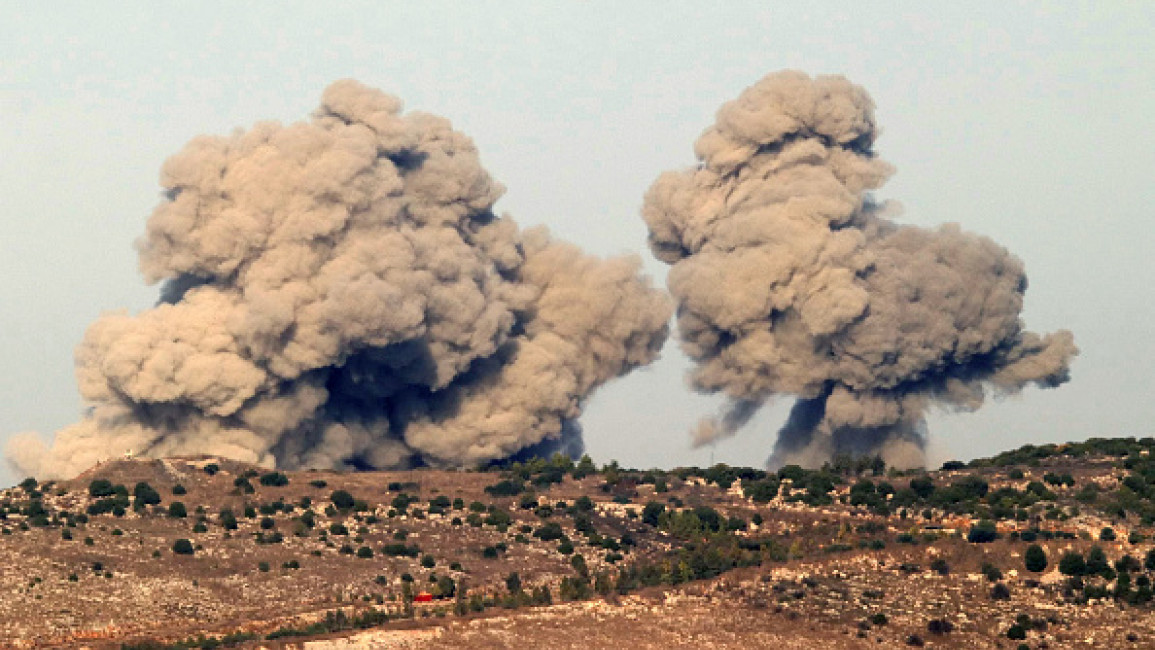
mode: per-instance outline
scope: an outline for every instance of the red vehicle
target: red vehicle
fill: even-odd
[[[423,603],[432,602],[433,600],[433,594],[426,592],[422,592],[417,594],[415,598],[415,602]]]

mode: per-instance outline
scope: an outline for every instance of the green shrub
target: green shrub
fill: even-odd
[[[88,490],[90,496],[97,498],[111,496],[115,494],[114,485],[107,479],[101,479],[91,480]]]
[[[554,522],[547,522],[533,532],[533,536],[547,542],[561,539],[564,535],[564,531],[558,523]]]
[[[141,507],[149,505],[156,505],[161,502],[161,498],[158,492],[150,485],[146,482],[140,481],[134,487],[133,494],[136,506]]]
[[[337,490],[331,493],[330,500],[337,509],[343,511],[348,511],[353,509],[356,505],[356,501],[352,495],[347,491],[343,490]]]
[[[187,539],[182,538],[176,540],[172,547],[173,554],[184,555],[194,555],[194,549],[192,543]]]
[[[238,523],[234,513],[230,508],[223,508],[220,513],[219,520],[220,525],[227,530],[238,530]]]
[[[187,515],[187,510],[184,504],[179,501],[175,501],[170,504],[167,512],[169,517],[176,518],[185,518]]]
[[[1024,556],[1024,565],[1027,570],[1036,573],[1044,571],[1048,564],[1046,554],[1043,548],[1037,544],[1033,544],[1026,549]]]
[[[1064,575],[1075,577],[1087,574],[1087,567],[1085,559],[1083,555],[1075,551],[1069,551],[1061,557],[1058,567],[1059,571]]]
[[[289,479],[284,473],[275,471],[273,472],[265,473],[259,477],[259,484],[266,486],[280,487],[289,485]]]
[[[989,543],[995,541],[998,537],[997,529],[993,521],[987,520],[981,520],[972,527],[967,536],[967,541],[973,543]]]
[[[508,480],[502,480],[496,484],[488,486],[484,488],[485,492],[495,497],[504,497],[515,496],[525,491],[525,486],[522,481]]]

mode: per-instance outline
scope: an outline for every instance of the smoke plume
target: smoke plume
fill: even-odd
[[[163,282],[159,305],[138,315],[110,313],[91,325],[76,353],[78,384],[89,408],[83,420],[59,432],[50,448],[28,433],[12,440],[7,455],[20,471],[37,476],[70,476],[111,455],[163,456],[206,453],[285,468],[465,466],[526,453],[581,452],[580,429],[575,425],[585,399],[598,385],[657,358],[672,310],[667,297],[640,275],[638,258],[596,259],[569,244],[553,241],[543,228],[520,231],[512,220],[491,211],[504,189],[483,170],[472,142],[439,116],[402,111],[399,100],[348,79],[329,86],[311,121],[287,125],[266,122],[227,137],[198,137],[165,163],[160,177],[166,194],[138,244],[141,270],[150,283]]]
[[[868,192],[880,187],[893,170],[872,149],[877,133],[871,100],[863,89],[838,76],[812,78],[796,71],[769,75],[718,110],[715,122],[696,141],[697,168],[660,175],[647,193],[643,211],[654,256],[671,265],[667,283],[676,301],[681,346],[696,363],[690,381],[700,392],[725,394],[730,401],[721,417],[703,420],[692,434],[697,445],[736,433],[767,399],[782,393],[798,398],[768,462],[816,465],[836,454],[881,454],[894,465],[922,464],[926,413],[932,405],[968,410],[979,408],[987,393],[1011,394],[1030,384],[1051,388],[1067,381],[1075,346],[1068,330],[1042,336],[1026,331],[1019,316],[1027,283],[1022,262],[994,242],[950,225],[931,230],[893,223]]]

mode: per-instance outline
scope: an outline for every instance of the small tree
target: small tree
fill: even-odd
[[[522,587],[521,578],[517,572],[511,572],[505,579],[505,583],[510,593],[515,594],[521,591]]]
[[[990,598],[993,600],[1008,600],[1010,597],[1010,590],[1004,583],[1000,582],[991,587]]]
[[[974,525],[968,533],[967,540],[972,543],[989,543],[995,541],[998,537],[996,525],[991,520],[981,520]]]
[[[1082,554],[1074,551],[1066,552],[1061,558],[1057,569],[1064,575],[1074,577],[1084,575],[1087,570],[1086,562]]]
[[[277,487],[289,485],[289,478],[283,473],[274,471],[269,473],[263,474],[259,479],[259,484],[266,486],[273,486]]]
[[[353,509],[355,505],[355,499],[348,491],[342,490],[337,490],[332,493],[330,498],[334,506],[339,510],[347,511]]]
[[[1110,580],[1113,576],[1107,573],[1113,573],[1111,570],[1104,552],[1101,547],[1094,545],[1089,551],[1086,560],[1086,573],[1089,575],[1102,575]]]
[[[931,562],[930,567],[931,570],[941,575],[945,576],[949,574],[950,570],[949,564],[942,558],[937,558]]]
[[[90,496],[98,498],[111,496],[115,493],[115,489],[111,481],[104,479],[94,479],[89,486],[89,492]]]
[[[144,506],[151,505],[156,505],[161,502],[161,498],[158,492],[146,482],[141,481],[136,484],[133,491],[133,495],[135,500],[134,506],[139,509]]]
[[[175,541],[172,547],[174,554],[183,555],[193,555],[195,551],[191,542],[187,539],[182,538]]]
[[[168,508],[168,516],[175,518],[185,518],[187,515],[187,510],[184,504],[179,501],[173,501]]]
[[[1043,548],[1037,544],[1033,544],[1026,549],[1024,556],[1024,560],[1025,568],[1029,571],[1037,573],[1044,571],[1048,564],[1046,554]]]
[[[450,576],[439,576],[434,587],[434,595],[440,598],[453,598],[456,592],[456,583]]]

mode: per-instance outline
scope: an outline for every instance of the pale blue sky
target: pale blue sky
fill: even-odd
[[[156,296],[138,275],[133,244],[158,197],[161,162],[197,133],[222,133],[266,119],[303,120],[330,81],[349,76],[402,97],[408,108],[443,114],[478,143],[486,168],[510,189],[498,206],[524,225],[547,223],[559,236],[603,255],[637,251],[660,282],[666,270],[649,256],[638,211],[644,191],[660,171],[693,164],[692,143],[719,105],[765,74],[783,68],[846,75],[872,92],[884,131],[876,149],[899,170],[880,195],[905,205],[905,220],[925,226],[954,221],[1003,243],[1025,261],[1031,282],[1024,317],[1034,331],[1070,328],[1082,350],[1069,384],[1055,391],[1033,390],[972,415],[936,414],[931,419],[934,458],[984,456],[1022,443],[1155,433],[1155,264],[1148,259],[1155,249],[1155,3],[835,3],[718,3],[627,2],[535,3],[325,3],[64,3],[0,1],[0,373],[0,440],[22,429],[48,433],[77,419],[81,407],[72,374],[71,350],[101,310],[147,308]],[[672,344],[658,364],[602,389],[592,400],[583,421],[590,454],[636,466],[729,463],[760,465],[790,402],[766,410],[737,437],[706,449],[690,450],[686,430],[718,403],[684,389],[685,362]],[[15,479],[0,469],[0,485]]]

